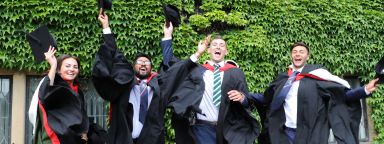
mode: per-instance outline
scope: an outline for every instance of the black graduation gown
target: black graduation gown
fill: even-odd
[[[174,115],[172,121],[176,136],[176,143],[184,144],[195,143],[190,130],[190,125],[195,113],[201,113],[199,106],[202,98],[205,86],[204,87],[203,72],[207,69],[193,62],[189,59],[174,63],[166,72],[162,74],[159,84],[160,84],[162,91],[162,95],[166,96],[170,96],[170,100],[168,106],[172,108]],[[217,125],[217,144],[224,144],[228,143],[241,144],[253,143],[259,133],[259,130],[257,120],[252,117],[249,110],[239,103],[230,101],[226,93],[231,90],[238,90],[248,95],[248,90],[243,72],[238,68],[233,68],[228,70],[224,71],[224,76],[222,84],[222,94]]]
[[[343,143],[350,144],[358,143],[357,135],[359,122],[361,117],[361,109],[359,100],[353,101],[346,101],[345,96],[346,87],[334,82],[326,81],[322,81],[306,77],[305,77],[299,81],[300,83],[298,91],[297,124],[296,135],[294,143],[297,144],[328,144],[329,131],[331,127],[335,136],[335,137],[339,144]],[[266,105],[268,115],[263,117],[267,117],[264,124],[265,128],[262,133],[269,134],[270,143],[274,144],[287,144],[289,143],[283,127],[285,123],[285,114],[283,106],[276,110],[271,110]],[[271,102],[281,90],[289,76],[285,73],[283,73],[278,75],[275,81],[270,84],[269,88],[265,91],[264,95],[267,101]],[[306,65],[301,72],[303,74],[322,67],[318,65]],[[264,141],[263,143],[269,143]]]
[[[131,131],[133,127],[132,123],[133,113],[133,106],[129,102],[130,93],[133,87],[137,83],[132,65],[126,60],[124,56],[117,48],[113,34],[103,34],[104,42],[101,46],[95,58],[92,75],[93,83],[97,91],[102,98],[110,102],[111,111],[110,124],[108,132],[109,140],[110,144],[132,144],[133,142]],[[158,83],[158,77],[156,76],[150,80],[148,84],[154,92],[150,105],[148,109],[146,119],[139,137],[138,136],[137,144],[149,144],[164,143],[164,121],[163,119],[165,111],[165,103],[164,99],[160,97],[160,91]]]
[[[68,144],[72,143],[74,144],[78,144],[82,143],[80,135],[87,132],[89,123],[86,111],[86,107],[85,103],[84,96],[80,88],[77,93],[71,89],[67,82],[62,79],[60,75],[56,74],[53,86],[49,85],[50,81],[48,77],[44,77],[44,79],[40,87],[39,92],[39,99],[40,103],[43,107],[50,127],[55,133],[61,143]],[[41,134],[47,132],[44,126],[43,119],[38,119],[37,126],[38,124],[35,140],[36,143],[42,142],[40,138]],[[44,113],[38,113],[41,118],[40,114]]]

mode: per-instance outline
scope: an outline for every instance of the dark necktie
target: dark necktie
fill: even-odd
[[[143,81],[141,81],[139,85],[140,87],[140,104],[139,121],[143,124],[144,124],[147,111],[148,105],[148,95],[147,84]]]
[[[220,69],[219,71],[220,66],[219,64],[215,64],[214,67],[214,77],[213,94],[213,101],[214,105],[218,107],[220,106],[221,96],[221,82]]]
[[[299,72],[298,71],[294,71],[289,77],[287,81],[285,82],[284,86],[281,90],[279,94],[277,96],[273,102],[272,100],[271,109],[273,110],[277,110],[283,103],[284,102],[287,95],[291,87],[293,82],[294,82],[295,78]]]

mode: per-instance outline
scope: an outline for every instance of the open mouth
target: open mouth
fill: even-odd
[[[64,73],[66,72],[62,73],[62,75],[61,75],[64,80],[72,80],[76,78],[76,74],[71,72],[72,73]]]
[[[73,73],[66,73],[66,75],[71,76],[75,76],[75,74]]]
[[[220,51],[216,51],[215,50],[214,55],[219,56],[221,55],[221,52]]]
[[[139,70],[142,72],[146,72],[148,70],[144,67],[141,67]]]
[[[295,62],[299,62],[303,60],[301,59],[294,59]]]

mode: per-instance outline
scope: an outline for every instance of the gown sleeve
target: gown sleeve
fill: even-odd
[[[132,65],[126,60],[123,54],[116,48],[116,44],[115,39],[112,34],[103,34],[104,41],[96,55],[92,71],[92,80],[95,87],[99,95],[105,100],[113,102],[117,100],[122,94],[127,87],[134,82],[134,74]]]
[[[79,129],[74,127],[82,127],[84,117],[82,109],[82,104],[81,100],[80,95],[66,87],[61,84],[57,84],[57,83],[61,77],[58,75],[55,76],[55,82],[51,87],[49,84],[50,79],[46,76],[40,87],[39,92],[39,101],[46,114],[49,126],[58,134],[65,136],[66,135],[70,135],[74,133],[78,135],[86,131],[87,127]],[[62,83],[66,83],[63,81],[62,79]]]

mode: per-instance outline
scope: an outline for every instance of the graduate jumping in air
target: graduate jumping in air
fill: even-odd
[[[165,143],[165,136],[164,115],[167,102],[167,98],[162,96],[160,92],[159,82],[159,75],[155,72],[152,71],[152,61],[150,56],[145,54],[137,54],[133,63],[128,62],[124,55],[117,47],[116,41],[109,24],[108,16],[100,10],[98,18],[102,26],[104,42],[97,53],[94,63],[92,74],[93,76],[93,83],[97,91],[102,98],[110,102],[110,112],[109,117],[110,119],[108,133],[109,143],[114,144],[160,144]]]
[[[169,106],[173,108],[172,126],[175,130],[176,139],[176,143],[185,144],[245,144],[252,144],[259,134],[259,130],[257,120],[252,117],[248,108],[248,90],[247,85],[243,71],[232,61],[228,61],[224,59],[228,52],[226,42],[220,37],[215,37],[211,42],[208,37],[204,42],[200,42],[196,53],[190,56],[190,58],[182,61],[177,61],[177,58],[170,58],[169,64],[173,65],[161,76],[162,80],[161,86],[163,95],[171,96]],[[161,42],[161,47],[173,56],[172,49],[172,38]],[[211,58],[203,65],[198,64],[198,59],[207,51]],[[208,47],[210,41],[210,47]]]
[[[264,144],[319,144],[328,143],[331,128],[336,140],[340,144],[358,144],[358,130],[361,117],[361,110],[360,99],[368,96],[377,88],[375,83],[379,80],[377,79],[371,80],[366,86],[351,89],[348,82],[332,74],[323,67],[319,65],[311,65],[306,63],[310,56],[309,47],[303,42],[297,42],[291,46],[291,57],[292,63],[288,68],[287,72],[280,73],[267,89],[264,94],[251,94],[256,103],[263,126],[262,132],[259,138],[259,143]]]

